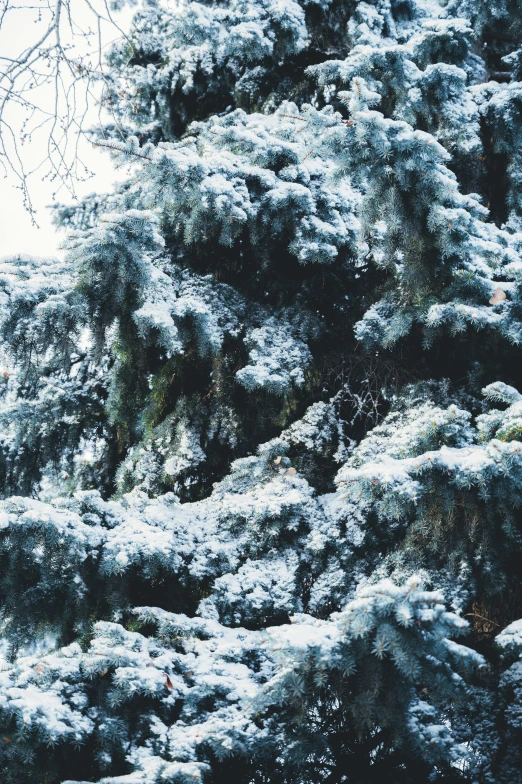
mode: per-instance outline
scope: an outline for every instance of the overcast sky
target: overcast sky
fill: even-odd
[[[30,214],[24,209],[22,195],[15,177],[11,174],[5,177],[3,171],[0,175],[0,257],[21,253],[36,255],[55,255],[64,236],[51,223],[51,212],[46,208],[51,202],[56,185],[47,179],[42,179],[42,173],[35,173],[30,180],[30,191],[39,227],[32,225]],[[0,53],[4,56],[15,57],[40,36],[48,23],[49,17],[38,20],[35,7],[45,8],[48,0],[32,0],[33,9],[22,9],[23,0],[10,0],[15,10],[6,16],[0,30]],[[110,190],[112,184],[118,177],[107,154],[84,140],[80,148],[82,159],[94,175],[90,180],[76,184],[76,192],[79,197],[94,191],[99,193]],[[22,151],[29,162],[40,160],[46,149],[47,138],[44,130],[34,135],[31,142],[23,147]],[[92,26],[93,18],[84,0],[72,0],[71,7],[76,16],[75,21],[86,29]],[[38,100],[51,105],[53,98],[52,88],[40,93]],[[124,27],[128,27],[131,12],[127,11],[124,15],[118,14],[118,21]],[[59,202],[72,202],[71,195],[63,188],[58,195]],[[13,108],[10,118],[14,127],[20,126],[20,117]],[[115,37],[115,32],[106,27],[104,35],[107,42]],[[103,8],[103,0],[92,0],[94,7]],[[92,122],[96,122],[96,114],[93,110]]]
[[[45,208],[52,201],[51,194],[53,189],[50,183],[34,179],[31,190],[37,213],[36,217],[41,228],[33,226],[28,212],[24,209],[20,191],[16,190],[14,181],[9,178],[0,180],[1,227],[0,238],[0,257],[21,253],[41,256],[56,255],[60,243],[65,235],[52,225],[50,211]],[[96,172],[95,176],[86,183],[82,183],[77,187],[80,196],[93,191],[100,192],[109,190],[115,175],[108,155],[93,148],[84,154],[84,158],[91,169]],[[64,191],[63,201],[70,202],[72,198]]]

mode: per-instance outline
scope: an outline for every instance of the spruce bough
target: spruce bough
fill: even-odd
[[[234,781],[240,784],[429,784],[522,784],[522,696],[522,376],[521,15],[518,3],[438,0],[182,2],[176,6],[150,1],[136,12],[129,36],[110,51],[113,75],[103,96],[111,117],[97,141],[129,175],[112,193],[56,210],[56,222],[68,229],[67,252],[60,261],[17,257],[0,262],[1,334],[0,467],[0,575],[2,666],[0,673],[0,768],[5,784],[145,784]]]

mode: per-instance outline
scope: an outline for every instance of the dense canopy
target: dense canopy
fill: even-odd
[[[60,259],[11,258],[0,261],[0,636],[0,772],[5,784],[323,784],[522,784],[522,134],[522,8],[516,0],[180,0],[176,3],[148,0],[135,13],[130,34],[112,47],[104,99],[108,119],[96,141],[128,175],[110,194],[55,209],[56,222],[68,230],[67,251]]]

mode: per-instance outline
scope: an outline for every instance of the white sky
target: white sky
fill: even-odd
[[[39,227],[32,225],[31,217],[24,208],[22,194],[17,180],[13,174],[0,173],[0,257],[23,253],[39,256],[56,255],[65,235],[52,225],[50,211],[46,208],[51,202],[56,185],[41,176],[45,168],[30,178],[30,193]],[[0,55],[14,57],[39,38],[48,24],[49,16],[37,21],[36,6],[45,10],[48,6],[48,0],[32,0],[33,9],[22,9],[25,0],[10,0],[15,10],[4,18],[4,23],[0,29]],[[114,169],[108,154],[84,140],[80,144],[81,159],[94,174],[88,181],[75,184],[77,197],[81,197],[93,191],[100,193],[110,190],[113,182],[121,176]],[[46,133],[44,129],[34,134],[30,143],[25,145],[21,149],[29,165],[45,158],[47,139]],[[92,25],[93,17],[84,0],[71,0],[71,6],[76,22],[85,29]],[[52,88],[46,87],[40,90],[37,101],[44,106],[52,106],[54,95]],[[118,22],[123,28],[127,28],[132,11],[128,10],[122,14],[117,14]],[[22,115],[13,107],[10,118],[14,129],[20,126]],[[70,194],[63,188],[56,199],[61,203],[73,201]],[[118,34],[106,27],[101,29],[105,40],[113,40]],[[103,0],[91,0],[94,7],[103,8]],[[93,109],[92,116],[92,124],[96,123],[96,113]]]
[[[36,218],[39,224],[39,228],[32,225],[31,218],[23,206],[21,192],[17,190],[12,178],[0,179],[0,257],[23,253],[39,256],[50,256],[58,254],[58,246],[65,236],[51,224],[51,212],[45,208],[51,203],[52,185],[35,177],[31,186],[31,193],[37,212]],[[86,183],[80,183],[77,187],[77,194],[81,196],[94,191],[99,193],[108,191],[116,178],[108,154],[93,148],[83,154],[84,159],[90,168],[95,172],[95,176]],[[71,203],[71,197],[64,193],[62,201]]]

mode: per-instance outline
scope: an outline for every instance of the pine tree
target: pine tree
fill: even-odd
[[[435,0],[184,2],[175,6],[150,0],[135,15],[131,31],[108,55],[114,67],[103,98],[111,117],[96,141],[128,175],[110,194],[56,209],[56,223],[69,230],[64,260],[16,258],[1,261],[0,597],[3,666],[0,672],[0,771],[8,784],[151,784],[198,781],[246,784],[522,783],[521,731],[522,651],[522,376],[519,355],[522,340],[521,49],[522,14],[518,3]]]

